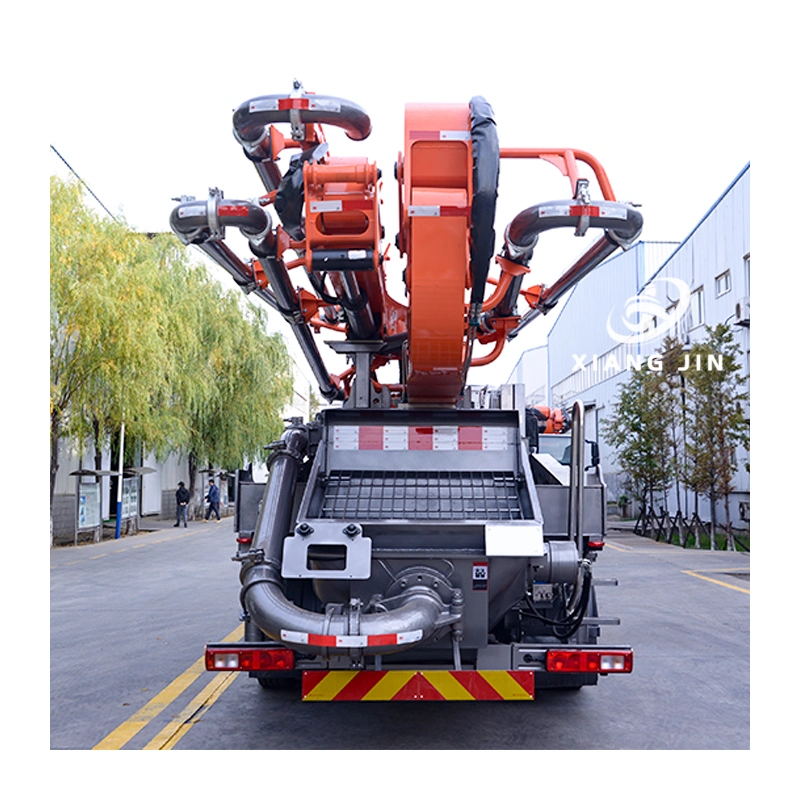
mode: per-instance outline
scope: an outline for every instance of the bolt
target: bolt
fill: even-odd
[[[308,523],[304,522],[296,526],[295,533],[303,536],[307,536],[313,533],[313,529]]]

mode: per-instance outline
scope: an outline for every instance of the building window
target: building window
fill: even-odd
[[[731,278],[730,271],[727,271],[716,277],[715,282],[715,289],[716,297],[719,297],[731,291]]]
[[[689,309],[686,315],[686,329],[691,330],[699,326],[704,324],[705,320],[704,315],[704,292],[702,286],[692,293]]]
[[[745,294],[749,296],[750,292],[750,253],[747,253],[744,257],[744,274]]]

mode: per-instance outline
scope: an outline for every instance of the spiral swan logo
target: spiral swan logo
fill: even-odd
[[[688,310],[691,300],[691,292],[687,283],[675,278],[657,278],[652,281],[642,294],[631,297],[626,301],[622,325],[627,329],[627,333],[619,333],[611,322],[615,315],[615,309],[610,313],[607,322],[607,332],[612,339],[620,343],[639,343],[658,338],[668,333]],[[656,297],[655,286],[657,282],[666,283],[677,289],[679,296],[678,302],[668,311]]]

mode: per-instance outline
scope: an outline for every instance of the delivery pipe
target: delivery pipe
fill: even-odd
[[[504,256],[519,263],[526,264],[530,259],[539,236],[543,231],[565,227],[575,227],[577,235],[582,235],[589,228],[604,228],[604,233],[552,286],[544,288],[536,306],[526,313],[515,328],[509,332],[508,339],[514,339],[523,328],[537,317],[550,311],[563,296],[603,261],[621,247],[625,250],[632,245],[641,233],[643,222],[642,215],[634,208],[626,204],[608,201],[590,203],[574,200],[539,204],[520,212],[508,226],[505,233]],[[518,284],[512,283],[508,292],[518,291]]]
[[[253,623],[271,638],[281,642],[283,631],[300,632],[315,636],[346,636],[356,634],[367,637],[422,632],[415,640],[401,644],[374,644],[362,648],[365,654],[380,654],[407,649],[430,637],[437,627],[457,621],[461,612],[454,608],[450,609],[438,593],[424,586],[414,587],[395,599],[400,605],[392,610],[369,613],[354,613],[352,607],[343,613],[316,613],[297,607],[285,596],[281,574],[283,543],[290,531],[294,495],[300,463],[307,449],[309,435],[304,425],[293,425],[285,431],[279,446],[270,458],[269,477],[253,537],[252,552],[259,554],[258,558],[243,563],[241,576],[243,605]],[[339,648],[293,642],[292,648],[302,652],[317,653],[350,653],[350,647]],[[441,575],[442,584],[447,580]]]
[[[253,204],[242,201],[226,201],[226,207],[237,210],[236,215],[219,219],[219,191],[213,189],[208,200],[183,202],[174,208],[170,217],[170,224],[173,231],[183,244],[196,246],[227,272],[244,292],[253,293],[275,310],[280,310],[276,298],[270,290],[258,286],[253,279],[253,272],[222,240],[225,225],[235,224],[247,234],[262,234],[270,228],[271,222],[266,211]]]
[[[352,102],[336,97],[298,92],[296,97],[276,94],[260,96],[242,103],[235,111],[233,117],[234,136],[251,158],[269,159],[272,155],[264,144],[268,142],[268,126],[280,123],[289,123],[295,126],[309,124],[331,125],[342,128],[350,139],[357,141],[365,140],[371,132],[371,121],[364,109]]]

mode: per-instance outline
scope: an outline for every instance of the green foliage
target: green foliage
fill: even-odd
[[[749,423],[745,412],[748,396],[743,387],[747,380],[740,372],[740,350],[729,327],[718,325],[714,329],[706,328],[706,338],[684,351],[678,339],[666,338],[658,354],[661,365],[660,373],[645,369],[633,371],[629,380],[621,386],[610,417],[602,423],[604,436],[617,450],[617,460],[627,476],[634,496],[654,507],[653,494],[674,485],[679,489],[681,481],[696,494],[706,495],[711,501],[712,527],[716,527],[716,500],[724,499],[729,548],[734,549],[728,500],[733,488],[733,477],[738,467],[735,456],[738,445],[749,451]]]
[[[728,498],[734,488],[733,477],[738,468],[736,461],[736,451],[739,444],[749,451],[749,421],[744,411],[749,397],[743,389],[746,379],[741,373],[739,359],[741,352],[730,329],[721,324],[712,329],[707,327],[705,339],[694,344],[688,354],[690,369],[686,370],[685,400],[688,420],[685,447],[687,459],[686,482],[695,491],[708,497],[711,503],[712,529],[716,527],[716,500],[721,498],[725,500],[726,526],[730,532],[730,512]],[[710,368],[709,356],[721,362],[721,368]]]
[[[670,417],[672,410],[669,394],[660,373],[642,369],[634,370],[629,381],[621,386],[618,398],[613,405],[611,416],[601,423],[604,437],[617,451],[616,456],[621,468],[628,478],[633,496],[640,500],[651,498],[653,493],[665,489],[669,484],[672,475]]]
[[[282,411],[293,390],[289,356],[281,336],[268,334],[266,312],[247,303],[241,294],[224,291],[203,267],[191,263],[186,248],[172,235],[149,236],[132,231],[125,223],[100,218],[86,207],[79,184],[51,179],[50,328],[51,493],[56,469],[55,452],[59,437],[66,436],[78,441],[95,437],[98,448],[106,444],[124,419],[129,454],[139,447],[162,455],[179,450],[232,469],[246,460],[261,461],[263,445],[279,436]]]

